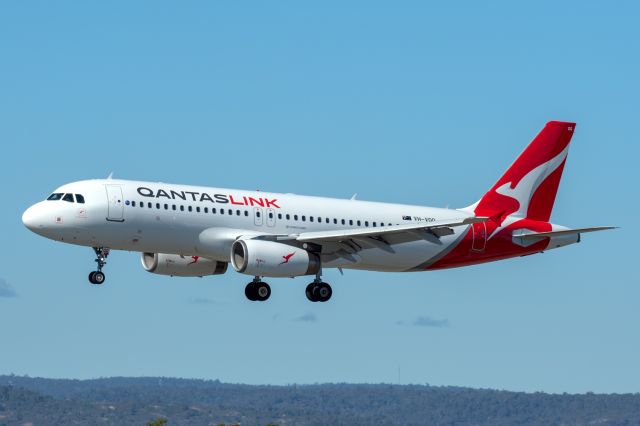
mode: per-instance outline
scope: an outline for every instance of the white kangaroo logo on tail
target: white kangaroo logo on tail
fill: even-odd
[[[519,206],[517,211],[511,213],[495,231],[491,234],[490,239],[501,230],[520,219],[525,218],[532,198],[539,187],[563,162],[566,158],[568,154],[569,145],[567,145],[564,150],[555,157],[531,170],[519,181],[515,188],[511,188],[513,182],[509,182],[495,189],[496,194],[497,193],[513,199],[517,201]]]

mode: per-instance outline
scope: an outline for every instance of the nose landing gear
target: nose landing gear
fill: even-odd
[[[96,252],[96,257],[95,261],[97,264],[97,270],[90,273],[88,278],[91,284],[95,284],[98,285],[103,284],[106,278],[104,272],[103,274],[102,269],[106,263],[106,259],[109,253],[109,249],[101,247],[93,247],[95,254]]]

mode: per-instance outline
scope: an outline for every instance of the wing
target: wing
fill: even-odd
[[[370,228],[363,228],[341,230],[306,232],[298,234],[262,236],[256,238],[269,239],[280,241],[296,241],[301,243],[314,244],[323,247],[322,252],[334,252],[338,251],[350,253],[355,253],[365,247],[379,248],[391,253],[395,252],[392,245],[397,243],[421,240],[427,240],[437,244],[442,244],[439,237],[454,234],[453,228],[487,221],[489,217],[465,217],[458,219],[437,221],[426,223],[421,223]]]
[[[333,242],[356,238],[382,238],[388,236],[400,234],[411,235],[417,237],[414,239],[423,239],[425,233],[438,237],[454,234],[453,227],[469,225],[473,223],[483,222],[489,219],[488,217],[467,217],[457,220],[448,220],[414,224],[389,226],[376,228],[357,229],[353,229],[329,231],[307,232],[299,234],[295,239],[302,242]]]

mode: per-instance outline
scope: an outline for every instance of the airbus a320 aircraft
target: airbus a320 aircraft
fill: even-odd
[[[272,291],[262,277],[293,277],[309,275],[316,277],[306,288],[306,297],[312,302],[327,302],[332,296],[332,288],[320,278],[323,269],[331,268],[402,272],[459,267],[537,253],[579,242],[582,233],[609,229],[613,227],[571,229],[550,223],[550,217],[576,123],[552,121],[548,123],[493,187],[473,205],[458,209],[448,209],[240,190],[111,179],[80,181],[60,186],[47,199],[28,208],[21,217],[26,227],[38,234],[54,240],[94,248],[98,270],[90,273],[89,282],[101,285],[105,280],[103,268],[110,249],[140,252],[143,269],[156,274],[191,277],[224,274],[230,262],[235,271],[255,277],[245,288],[246,297],[253,301],[266,301]]]

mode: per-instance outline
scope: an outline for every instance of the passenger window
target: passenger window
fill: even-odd
[[[131,205],[132,207],[136,207],[136,202],[135,201],[131,201]]]
[[[152,203],[150,202],[148,202],[147,205],[148,208],[152,208]]]
[[[236,210],[236,215],[238,216],[242,215],[241,214],[240,210]]]
[[[342,219],[341,222],[342,225],[345,225],[346,223],[345,219]]]
[[[221,215],[224,215],[224,211],[225,213],[224,209],[221,209],[220,212]]]
[[[286,214],[286,220],[290,220],[290,214]]]
[[[369,222],[367,221],[365,221],[365,226],[368,227],[369,226]]]
[[[78,203],[84,204],[85,203],[85,199],[84,199],[83,195],[79,194],[75,194],[77,204]]]
[[[156,208],[159,209],[160,209],[160,203],[156,203]]]
[[[198,205],[196,208],[196,212],[200,213],[198,212],[200,212],[200,208]]]
[[[282,219],[282,215],[280,212],[278,215],[278,219],[281,220]]]
[[[298,220],[298,215],[294,215],[294,220],[298,221],[296,220]]]
[[[247,217],[248,217],[248,211],[245,210],[244,212],[244,216]]]
[[[376,227],[376,222],[373,222],[372,226],[373,224],[373,227]]]
[[[230,215],[234,214],[233,213],[232,209],[228,209],[228,214]]]
[[[330,219],[328,218],[325,219],[325,220],[328,225],[330,223]]]
[[[192,206],[188,206],[188,211],[190,212],[194,211],[193,210]]]
[[[216,208],[212,208],[212,212],[214,215],[217,211]]]
[[[301,218],[303,222],[306,221],[306,216],[304,215],[302,215]]]
[[[333,219],[334,224],[337,224],[338,222],[336,218]]]
[[[47,199],[47,200],[52,201],[56,201],[61,200],[64,194],[60,193],[52,193]]]
[[[313,216],[310,216],[309,221],[310,219],[310,223],[311,222],[315,221],[313,220]]]
[[[169,208],[168,204],[164,204],[164,209],[166,210],[170,209]]]
[[[139,204],[141,208],[144,208],[144,202],[140,202],[140,204]]]
[[[352,226],[353,224],[353,220],[349,220],[349,225]]]
[[[269,212],[269,215],[268,215],[270,219],[273,219],[273,213],[271,212]]]
[[[180,211],[184,211],[184,206],[182,205],[180,205]]]
[[[176,206],[174,203],[172,206],[172,210],[175,211],[176,211]]]
[[[204,213],[208,213],[208,207],[204,207]]]
[[[359,219],[357,222],[357,226],[361,226],[361,222]]]
[[[73,203],[74,202],[73,195],[74,194],[65,194],[62,200],[65,201]]]
[[[256,217],[260,218],[261,216],[261,214],[258,210],[256,213]]]

